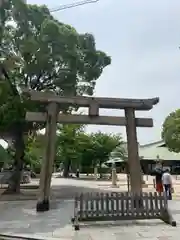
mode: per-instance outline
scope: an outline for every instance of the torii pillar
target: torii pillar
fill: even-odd
[[[57,116],[57,104],[53,102],[48,104],[47,119],[46,131],[45,135],[46,143],[46,148],[45,152],[44,161],[41,165],[40,184],[40,193],[38,201],[36,207],[37,212],[39,212],[48,211],[50,207],[50,198],[49,200],[50,192],[51,178],[52,176],[54,159],[55,155],[56,136]]]
[[[138,151],[138,147],[137,134],[136,127],[135,110],[132,108],[127,108],[125,109],[126,125],[127,140],[128,154],[128,162],[130,177],[131,192],[135,193],[136,194],[140,194],[142,190],[142,183],[141,168]]]

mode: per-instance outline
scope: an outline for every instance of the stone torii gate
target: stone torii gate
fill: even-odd
[[[141,168],[138,151],[138,147],[136,127],[153,127],[153,120],[150,118],[135,118],[135,111],[147,111],[152,109],[154,105],[159,102],[159,98],[145,99],[134,99],[112,98],[84,97],[85,96],[67,97],[62,97],[55,95],[52,93],[46,93],[34,91],[29,92],[32,101],[35,101],[47,104],[47,112],[26,112],[26,120],[33,122],[46,122],[46,151],[43,164],[42,165],[40,179],[40,194],[36,208],[37,211],[48,211],[49,209],[50,188],[55,152],[56,130],[57,122],[64,124],[88,124],[105,125],[126,126],[128,149],[128,161],[130,176],[131,192],[139,194],[142,190]],[[59,113],[58,105],[62,106],[65,104],[70,106],[83,107],[87,107],[89,110],[88,115],[66,114]],[[125,113],[125,117],[103,116],[99,115],[99,108],[114,109],[124,109]]]

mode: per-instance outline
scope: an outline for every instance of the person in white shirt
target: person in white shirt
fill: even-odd
[[[166,169],[162,176],[162,184],[163,184],[166,195],[169,200],[172,200],[172,177],[170,173],[169,169]]]

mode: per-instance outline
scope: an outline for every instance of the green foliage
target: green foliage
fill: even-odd
[[[84,126],[80,125],[66,124],[68,125],[58,125],[58,129],[57,144],[56,164],[61,162],[65,162],[69,160],[77,166],[80,162],[81,157],[82,145],[83,144],[84,144],[83,140],[84,134]]]
[[[180,109],[177,109],[177,110],[169,114],[166,118],[163,124],[162,133],[162,138],[169,149],[171,151],[178,152],[176,153],[180,152]]]
[[[99,132],[90,134],[87,134],[84,130],[84,126],[76,125],[61,125],[57,139],[57,152],[56,161],[58,160],[59,163],[68,161],[70,158],[71,162],[71,165],[75,167],[81,166],[83,168],[88,168],[97,165],[101,165],[109,159],[111,153],[116,147],[123,148],[123,143],[121,135],[113,135]]]
[[[113,135],[100,132],[96,132],[98,133],[91,134],[90,137],[92,140],[93,159],[95,162],[95,164],[99,164],[101,167],[101,164],[108,160],[112,151],[118,146],[121,146],[122,140],[121,136],[119,135]]]
[[[25,143],[26,143],[25,154],[25,162],[26,164],[31,166],[31,168],[40,168],[42,160],[44,156],[45,152],[45,140],[44,136],[40,134],[36,134],[34,137],[34,135],[30,135],[26,138]]]
[[[8,163],[11,162],[12,159],[10,155],[7,150],[8,149],[4,149],[0,144],[0,163],[1,167],[4,163]]]
[[[121,152],[121,156],[125,158],[123,154],[124,148],[124,143],[122,139],[121,135],[108,134],[100,132],[89,134],[85,132],[85,127],[82,125],[65,124],[61,126],[59,123],[57,132],[56,151],[55,163],[58,168],[62,163],[66,163],[70,161],[72,169],[75,169],[79,167],[85,171],[97,165],[101,166],[105,162],[108,160],[113,150],[118,148]],[[38,166],[41,162],[42,157],[44,156],[45,148],[45,139],[43,135],[38,135],[34,136],[29,136],[26,141],[26,145],[25,158],[27,163],[32,166]]]
[[[83,34],[79,34],[74,28],[66,24],[60,22],[52,16],[46,6],[41,6],[26,4],[21,0],[1,0],[0,5],[0,93],[0,133],[6,132],[13,137],[15,149],[15,171],[19,174],[15,174],[14,181],[13,191],[19,191],[16,185],[20,184],[20,169],[23,161],[30,159],[36,162],[36,154],[32,153],[32,150],[26,149],[25,159],[24,158],[24,133],[29,135],[44,127],[44,124],[26,123],[24,114],[28,111],[46,111],[44,104],[36,103],[32,103],[22,92],[22,86],[30,90],[43,91],[43,92],[50,91],[60,96],[68,95],[72,96],[85,94],[92,95],[97,80],[100,76],[104,68],[111,63],[111,59],[104,52],[97,50],[93,35],[87,33]],[[60,106],[59,111],[66,112],[72,110],[72,106]],[[32,145],[28,142],[28,146]],[[73,154],[69,153],[70,157]]]
[[[106,66],[110,64],[111,60],[105,53],[97,50],[94,37],[90,34],[78,34],[74,28],[66,24],[60,22],[52,16],[46,6],[41,6],[25,4],[20,0],[12,0],[2,6],[5,7],[0,9],[0,13],[3,17],[3,24],[0,31],[0,52],[3,53],[0,60],[8,71],[10,84],[0,75],[0,130],[3,131],[13,130],[15,122],[21,122],[25,132],[36,130],[44,126],[37,124],[25,124],[24,119],[26,111],[45,110],[44,105],[32,103],[24,96],[22,96],[21,91],[22,86],[31,89],[39,91],[52,91],[59,95],[80,95],[85,94],[92,95],[97,80]],[[70,106],[64,106],[59,110],[67,110]],[[9,20],[13,20],[14,24],[10,24]],[[13,96],[16,91],[16,97]]]

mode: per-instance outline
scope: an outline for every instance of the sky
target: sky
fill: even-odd
[[[154,121],[154,128],[138,128],[138,141],[142,144],[160,140],[161,136],[162,123],[167,115],[179,107],[180,71],[180,13],[179,15],[180,4],[180,0],[145,0],[99,0],[99,2],[61,11],[54,13],[54,16],[60,21],[74,26],[79,33],[89,32],[95,36],[97,49],[101,50],[107,53],[112,59],[111,65],[106,68],[101,76],[97,81],[94,95],[101,97],[119,97],[144,98],[159,97],[161,102],[148,112],[139,112],[135,115],[143,117],[152,117]],[[109,133],[122,133],[125,138],[125,127],[103,126],[88,126],[88,131],[96,131],[100,130]],[[65,4],[71,3],[77,1],[69,0],[54,1],[52,0],[29,0],[28,3],[33,4],[46,4],[50,9]],[[104,110],[100,112],[105,115],[123,116],[123,112],[118,110]]]

